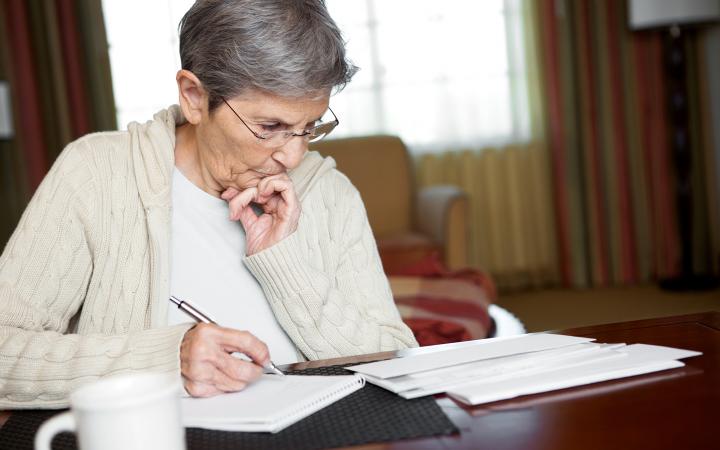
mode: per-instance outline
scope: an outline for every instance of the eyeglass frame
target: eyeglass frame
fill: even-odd
[[[286,135],[284,145],[294,137],[304,137],[310,135],[312,135],[313,131],[322,126],[334,123],[333,127],[327,132],[321,135],[320,138],[313,140],[309,138],[308,142],[316,142],[322,139],[333,131],[339,124],[339,120],[334,112],[329,106],[328,109],[332,114],[334,119],[333,121],[321,123],[301,133],[296,133],[292,131],[285,130],[271,131],[267,133],[277,135],[280,133],[291,133]],[[258,139],[268,141],[274,136],[263,136],[254,131],[235,110],[223,96],[221,99],[250,132]]]

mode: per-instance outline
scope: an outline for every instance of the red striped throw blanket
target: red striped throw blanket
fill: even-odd
[[[421,346],[485,338],[489,333],[491,325],[488,308],[496,296],[495,284],[488,275],[480,271],[469,269],[450,271],[444,268],[436,254],[400,271],[389,274],[390,283],[396,303],[405,323],[413,330],[416,338]]]

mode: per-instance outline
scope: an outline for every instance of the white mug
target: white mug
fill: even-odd
[[[151,373],[121,375],[104,378],[79,388],[70,394],[71,410],[53,417],[44,423],[37,432],[35,439],[35,450],[49,450],[52,439],[55,434],[65,431],[73,431],[77,433],[78,442],[80,450],[138,450],[142,449],[165,450],[185,450],[185,435],[181,420],[180,405],[180,380],[165,374]]]

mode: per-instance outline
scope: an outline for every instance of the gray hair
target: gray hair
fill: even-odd
[[[181,67],[192,72],[200,79],[209,97],[209,110],[213,110],[222,102],[222,98],[230,98],[251,90],[259,90],[283,97],[298,98],[313,96],[333,88],[342,89],[358,69],[345,56],[345,44],[340,31],[328,12],[323,0],[197,0],[179,22]]]

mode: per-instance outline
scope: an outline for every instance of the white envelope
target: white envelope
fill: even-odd
[[[547,364],[567,357],[583,355],[592,355],[607,352],[610,348],[601,344],[589,343],[583,343],[560,348],[482,360],[453,366],[384,379],[364,375],[369,382],[396,393],[445,383],[455,385],[460,382],[498,376],[503,374],[514,373]]]
[[[614,350],[626,356],[622,358],[594,362],[573,367],[562,367],[539,374],[533,374],[510,379],[487,383],[482,382],[466,384],[447,390],[448,395],[464,403],[474,405],[512,398],[519,396],[549,391],[643,374],[684,366],[678,359],[700,355],[700,352],[641,344],[636,344]]]
[[[561,368],[567,369],[569,368],[626,358],[628,355],[608,349],[602,349],[588,354],[570,355],[563,357],[528,365],[521,368],[503,373],[485,377],[479,377],[459,379],[454,382],[444,382],[433,385],[429,385],[416,389],[407,390],[399,393],[403,398],[410,399],[445,392],[449,390],[457,389],[468,384],[487,383],[493,383],[523,377],[538,375],[548,372],[555,371]]]
[[[475,345],[468,345],[460,348],[429,353],[346,367],[346,369],[368,375],[375,378],[384,379],[462,364],[475,361],[552,349],[593,341],[595,339],[551,334],[539,333],[522,335],[508,339],[489,341],[477,340]]]

